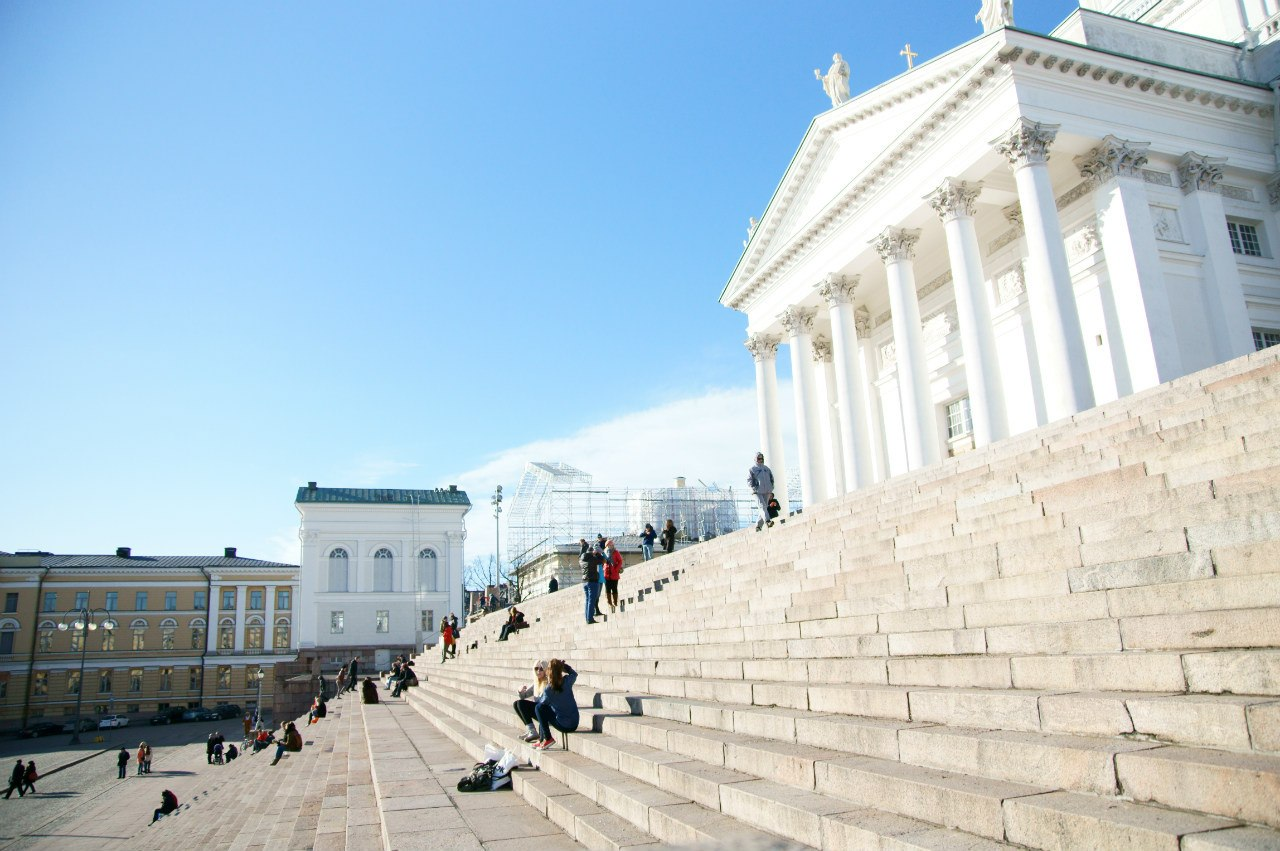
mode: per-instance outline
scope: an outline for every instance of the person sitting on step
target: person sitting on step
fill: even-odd
[[[175,794],[171,791],[166,789],[162,793],[162,806],[154,811],[152,825],[163,816],[170,814],[178,809],[178,801]]]
[[[540,740],[532,746],[538,749],[545,749],[556,743],[550,732],[551,726],[563,733],[574,732],[580,723],[579,712],[572,689],[577,677],[576,671],[561,659],[552,659],[547,667],[548,684],[536,702],[534,713],[539,723]]]
[[[362,702],[366,704],[377,704],[379,701],[377,690],[377,685],[371,677],[366,677],[362,684]]]
[[[301,735],[293,721],[288,721],[284,727],[284,735],[283,740],[278,743],[275,757],[270,765],[276,765],[283,756],[286,751],[293,752],[300,752],[303,747],[303,743]]]
[[[513,606],[508,609],[508,620],[502,627],[498,641],[506,641],[511,633],[513,633],[528,626],[523,613],[519,611],[516,607]]]
[[[532,685],[523,685],[518,692],[518,700],[512,705],[520,719],[526,726],[526,734],[523,738],[527,742],[532,743],[540,740],[540,734],[535,725],[535,703],[541,696],[547,685],[548,680],[547,675],[548,661],[540,660],[534,665],[535,681]]]

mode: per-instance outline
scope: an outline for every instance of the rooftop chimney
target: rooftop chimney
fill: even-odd
[[[224,558],[237,558],[237,549],[234,547],[225,547],[224,550]]]
[[[449,491],[452,492],[456,492],[458,488],[456,484],[454,484],[449,486]]]
[[[118,547],[116,551],[116,556],[119,558],[131,558],[131,548],[127,547]]]
[[[686,482],[685,477],[681,476],[677,476],[675,479],[675,488],[686,488]]]
[[[308,490],[313,491],[317,489],[317,481],[308,481]]]

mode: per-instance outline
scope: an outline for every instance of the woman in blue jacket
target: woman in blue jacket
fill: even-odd
[[[551,726],[563,733],[576,731],[580,721],[579,712],[572,689],[577,677],[577,672],[561,659],[551,659],[548,668],[548,683],[535,704],[534,713],[539,723],[541,739],[532,746],[538,749],[545,749],[556,743],[550,732]]]

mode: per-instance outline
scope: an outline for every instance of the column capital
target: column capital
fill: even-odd
[[[1117,177],[1131,177],[1140,176],[1140,170],[1148,161],[1147,152],[1151,143],[1142,143],[1119,139],[1113,135],[1107,135],[1102,139],[1101,143],[1085,154],[1074,159],[1074,163],[1082,177],[1100,184]]]
[[[449,544],[461,544],[466,540],[467,534],[465,530],[463,531],[447,531],[444,533],[446,540]]]
[[[818,291],[830,307],[850,303],[860,282],[860,275],[849,276],[834,274],[827,274],[818,286]]]
[[[812,328],[814,318],[816,314],[816,309],[791,306],[778,317],[789,336],[795,337],[800,334],[808,333]]]
[[[820,334],[813,339],[812,345],[813,359],[815,363],[831,363],[833,360],[833,348],[832,341],[824,335]]]
[[[760,362],[775,359],[780,341],[777,337],[761,333],[756,333],[749,336],[744,345],[749,351],[756,362]]]
[[[854,317],[855,323],[855,327],[859,338],[865,338],[871,329],[871,316],[868,308],[864,305],[856,308]]]
[[[1266,185],[1268,200],[1273,210],[1280,209],[1280,172],[1273,175]]]
[[[886,264],[895,261],[910,260],[914,258],[914,247],[920,236],[920,231],[916,229],[910,229],[889,227],[870,241]]]
[[[990,143],[1000,154],[1006,157],[1010,166],[1016,169],[1029,165],[1046,163],[1049,157],[1049,148],[1055,139],[1060,125],[1036,122],[1020,116],[1013,127],[1000,137]]]
[[[1197,191],[1206,191],[1217,192],[1224,175],[1222,166],[1227,162],[1225,158],[1202,155],[1189,151],[1179,161],[1177,171],[1181,188],[1185,195]]]
[[[961,216],[970,217],[974,216],[976,211],[976,200],[981,191],[982,183],[973,184],[947,177],[936,190],[927,197],[932,207],[944,223]]]

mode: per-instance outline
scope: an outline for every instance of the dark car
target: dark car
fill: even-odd
[[[20,737],[31,738],[59,734],[63,732],[63,725],[59,723],[49,722],[36,722],[18,732]]]
[[[205,721],[218,720],[219,716],[215,710],[204,708],[189,709],[184,711],[182,717],[183,721]]]
[[[79,731],[82,732],[98,729],[98,721],[93,718],[81,718],[79,724]],[[63,728],[63,732],[74,732],[76,728],[75,722],[68,722]]]
[[[242,713],[240,706],[235,704],[228,704],[224,703],[216,706],[214,710],[216,712],[219,719],[227,719],[240,717]]]
[[[150,725],[166,725],[174,723],[178,723],[184,720],[184,710],[180,708],[171,708],[161,711],[149,719]]]

